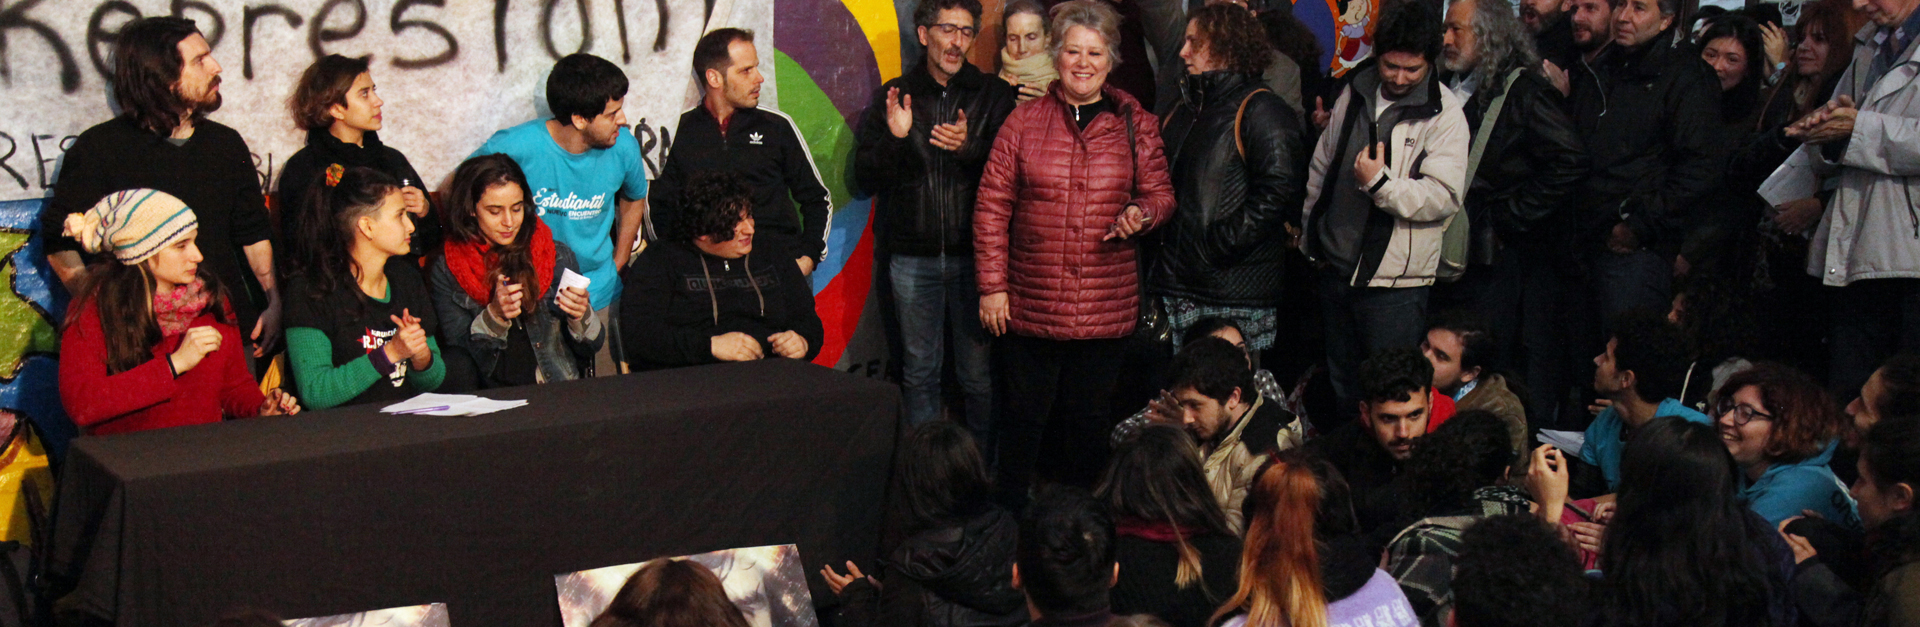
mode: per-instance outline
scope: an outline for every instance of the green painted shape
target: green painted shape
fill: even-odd
[[[792,117],[802,133],[814,158],[815,164],[833,197],[837,210],[852,200],[850,174],[854,148],[854,133],[831,100],[798,63],[782,52],[775,50],[775,71],[781,111]]]
[[[24,247],[30,237],[29,233],[8,231],[0,233],[0,264],[3,268],[8,289],[0,293],[0,380],[11,380],[17,375],[27,356],[34,353],[49,354],[58,352],[58,335],[49,320],[14,290],[13,281],[15,277],[14,254]]]

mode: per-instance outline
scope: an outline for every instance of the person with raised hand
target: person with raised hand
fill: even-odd
[[[220,280],[201,266],[204,259],[196,243],[199,225],[196,213],[177,198],[153,189],[132,189],[108,195],[85,212],[67,217],[63,232],[92,254],[111,253],[87,269],[62,331],[59,388],[65,411],[89,435],[103,435],[266,415],[299,413],[298,401],[276,388],[264,397],[247,368],[236,318]]]
[[[415,230],[397,179],[370,168],[348,168],[322,195],[325,214],[335,216],[330,224],[316,224],[313,232],[293,234],[317,241],[317,263],[293,276],[288,311],[289,360],[298,389],[314,408],[395,401],[438,389],[447,374],[436,339],[438,318],[418,268],[405,260]]]
[[[501,387],[572,380],[592,372],[596,352],[606,340],[605,328],[593,313],[587,287],[565,285],[567,276],[582,276],[572,248],[554,238],[549,227],[533,214],[527,180],[515,161],[503,154],[472,158],[456,168],[450,187],[446,213],[449,235],[444,252],[428,270],[436,310],[444,319],[442,338],[447,347],[472,356],[481,387]]]
[[[908,426],[931,421],[943,414],[942,370],[950,353],[953,373],[965,392],[964,417],[978,441],[990,442],[993,390],[989,337],[979,321],[972,232],[972,212],[988,152],[1003,121],[1014,108],[1014,94],[1007,84],[967,63],[967,53],[974,45],[982,9],[978,0],[928,0],[913,11],[917,35],[926,48],[925,60],[875,90],[858,130],[854,170],[860,185],[877,196],[875,233],[885,250],[902,350],[902,389]]]

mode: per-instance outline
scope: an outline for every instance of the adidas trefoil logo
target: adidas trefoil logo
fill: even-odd
[[[763,145],[763,134],[756,132],[749,134],[750,143],[753,145]]]

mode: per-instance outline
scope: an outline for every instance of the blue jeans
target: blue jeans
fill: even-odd
[[[1325,326],[1329,376],[1339,403],[1338,408],[1342,416],[1357,419],[1362,392],[1359,387],[1358,372],[1360,364],[1375,353],[1388,348],[1417,349],[1425,336],[1429,287],[1386,288],[1349,286],[1346,275],[1323,269],[1319,274],[1319,294]]]
[[[942,415],[941,373],[947,336],[951,332],[955,372],[966,398],[965,425],[972,433],[983,453],[992,450],[989,438],[993,403],[989,338],[979,320],[979,297],[976,289],[974,261],[970,255],[937,257],[893,255],[890,265],[892,289],[898,312],[903,346],[902,382],[906,420],[909,427],[937,419]]]

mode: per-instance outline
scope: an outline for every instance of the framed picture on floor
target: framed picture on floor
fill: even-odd
[[[730,599],[753,627],[818,627],[819,621],[814,611],[805,573],[795,544],[730,549],[666,559],[687,560],[707,568],[719,578]],[[608,607],[627,580],[647,562],[640,562],[554,575],[564,627],[586,627]]]

